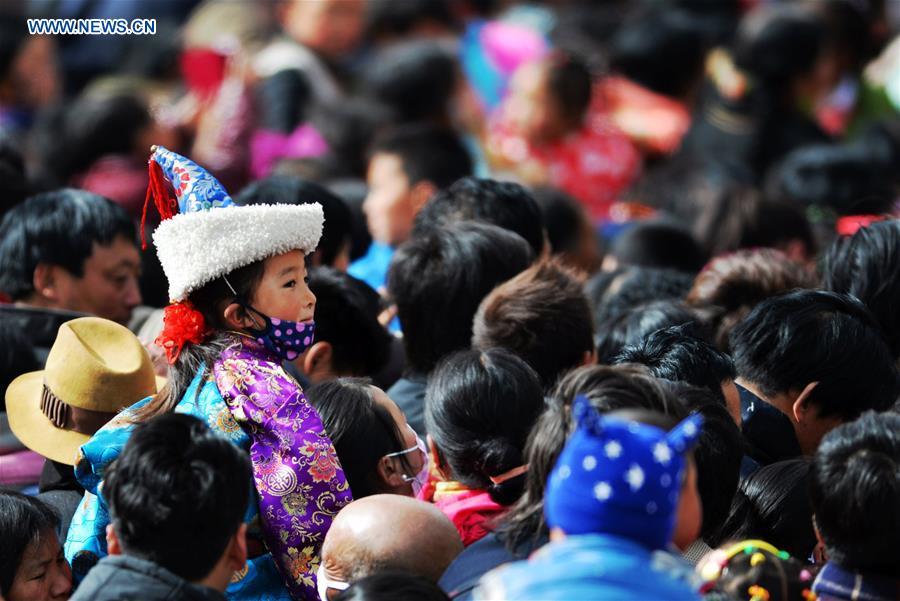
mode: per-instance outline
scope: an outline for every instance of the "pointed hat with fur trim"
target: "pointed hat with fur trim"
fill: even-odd
[[[315,249],[321,236],[324,220],[323,208],[318,204],[292,205],[283,204],[269,205],[237,206],[219,182],[204,169],[189,159],[161,147],[154,147],[150,160],[150,184],[147,194],[147,202],[152,199],[162,219],[152,236],[162,266],[169,283],[170,302],[184,301],[192,291],[237,269],[272,256],[298,249],[308,254]]]

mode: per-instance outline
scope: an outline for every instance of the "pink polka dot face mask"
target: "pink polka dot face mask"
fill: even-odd
[[[313,321],[305,322],[286,321],[275,318],[271,318],[248,305],[244,304],[245,308],[259,315],[265,323],[265,327],[261,329],[247,329],[251,334],[264,346],[283,360],[292,361],[298,357],[313,344],[315,325]]]

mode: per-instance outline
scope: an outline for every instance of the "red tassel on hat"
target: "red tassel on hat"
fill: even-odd
[[[161,167],[152,157],[148,160],[149,182],[144,204],[141,222],[141,233],[142,251],[147,249],[145,227],[148,207],[151,197],[162,220],[170,218],[179,213],[177,199],[166,179]],[[153,147],[154,152],[156,147]]]

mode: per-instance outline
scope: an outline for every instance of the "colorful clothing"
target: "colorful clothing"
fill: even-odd
[[[487,574],[474,594],[476,599],[496,599],[519,600],[529,599],[556,600],[589,599],[620,600],[699,600],[698,590],[700,583],[691,566],[673,554],[663,551],[652,551],[638,543],[617,536],[598,534],[587,534],[567,537],[542,547],[528,560],[505,565]]]
[[[900,599],[900,579],[878,574],[864,574],[843,568],[832,562],[828,562],[818,574],[812,586],[813,591],[822,601],[886,601]]]
[[[493,530],[493,522],[509,509],[497,503],[485,491],[469,489],[457,482],[438,482],[433,484],[433,493],[425,492],[428,496],[425,500],[431,500],[451,521],[457,529],[463,542],[466,547],[480,540]]]
[[[532,144],[524,137],[517,134],[505,120],[501,109],[498,118],[493,121],[489,129],[486,146],[488,155],[499,170],[510,169],[525,182],[532,185],[543,184],[555,186],[570,194],[584,204],[594,222],[608,220],[611,206],[640,173],[641,159],[633,144],[604,114],[589,113],[582,128],[557,141],[541,145]]]
[[[214,364],[214,380],[198,373],[174,411],[202,418],[214,430],[251,454],[258,503],[251,503],[245,516],[249,539],[262,538],[270,551],[249,560],[244,571],[236,575],[226,592],[229,599],[251,600],[316,599],[315,576],[321,543],[335,513],[352,498],[331,442],[324,433],[320,418],[306,400],[298,385],[287,375],[266,349],[249,338],[235,336],[233,343]],[[75,474],[87,492],[72,521],[65,546],[66,559],[71,563],[76,581],[80,581],[98,560],[107,555],[105,529],[110,520],[101,487],[104,469],[121,453],[133,427],[128,420],[134,410],[147,404],[146,398],[112,420],[82,446]]]

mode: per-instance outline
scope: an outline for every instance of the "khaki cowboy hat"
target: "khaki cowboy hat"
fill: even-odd
[[[103,318],[85,317],[72,320],[60,326],[56,339],[49,353],[44,370],[21,375],[10,384],[6,392],[6,402],[9,425],[16,437],[30,449],[51,460],[74,466],[79,448],[103,425],[124,408],[156,393],[166,380],[155,375],[150,357],[136,336],[123,326]]]

